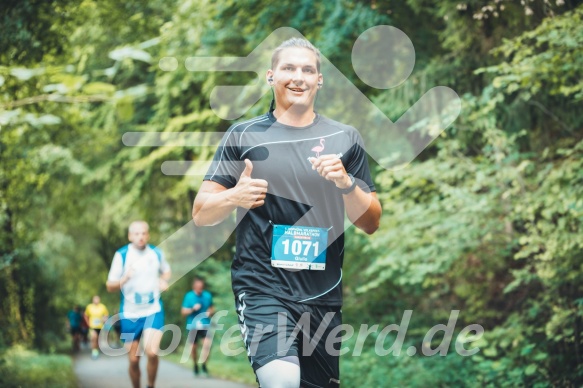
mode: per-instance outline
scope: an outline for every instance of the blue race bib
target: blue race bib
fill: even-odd
[[[153,304],[155,299],[153,294],[155,293],[152,292],[143,294],[138,293],[134,293],[134,299],[136,304]]]
[[[294,269],[325,270],[326,264],[326,254],[328,234],[328,229],[315,227],[281,225],[275,224],[273,232],[271,263],[273,267]]]

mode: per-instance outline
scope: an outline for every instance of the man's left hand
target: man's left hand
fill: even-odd
[[[319,158],[308,158],[312,164],[312,168],[318,172],[318,174],[327,180],[332,181],[340,189],[344,189],[349,188],[352,184],[352,182],[346,171],[340,158],[335,154],[329,154],[325,155],[321,155]]]
[[[163,292],[167,290],[169,286],[167,281],[164,279],[159,279],[159,286],[160,292]]]

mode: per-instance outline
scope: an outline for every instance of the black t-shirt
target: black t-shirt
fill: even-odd
[[[216,152],[213,162],[204,179],[214,181],[229,189],[235,186],[245,166],[244,160],[248,159],[253,163],[252,178],[267,180],[268,190],[264,205],[250,210],[237,208],[236,252],[232,266],[232,284],[235,295],[242,293],[272,295],[291,301],[312,304],[342,305],[342,267],[344,248],[344,220],[345,210],[342,195],[333,182],[327,181],[314,170],[308,158],[329,154],[339,155],[346,170],[354,176],[358,184],[366,191],[375,191],[361,137],[356,129],[319,115],[307,127],[294,127],[280,124],[271,112],[258,117],[232,125],[227,132]],[[274,225],[294,225],[299,221],[297,225],[329,229],[325,270],[306,270],[292,271],[271,266],[272,241]]]

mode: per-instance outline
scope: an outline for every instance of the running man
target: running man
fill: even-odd
[[[80,351],[81,331],[81,323],[83,319],[81,312],[81,308],[78,306],[74,306],[73,310],[70,310],[67,315],[68,317],[68,325],[69,331],[71,335],[72,341],[72,350],[74,353]]]
[[[325,343],[332,330],[341,324],[342,286],[342,267],[344,248],[344,218],[345,212],[353,224],[368,234],[374,233],[379,226],[381,207],[376,195],[361,137],[356,129],[322,116],[314,111],[315,98],[324,81],[320,68],[320,55],[318,50],[306,40],[293,38],[284,42],[272,53],[271,69],[267,70],[266,79],[274,91],[275,108],[262,116],[231,126],[222,141],[194,202],[193,219],[196,225],[214,225],[224,220],[237,208],[237,230],[236,251],[232,265],[232,287],[243,338],[251,365],[262,388],[301,387],[339,387],[339,342],[334,343],[333,349],[326,349]],[[305,349],[305,337],[315,342],[315,349]],[[315,335],[321,323],[324,331]],[[302,334],[294,331],[301,326]]]
[[[130,362],[129,374],[134,388],[140,388],[140,372],[139,363],[140,351],[140,338],[148,359],[147,365],[148,387],[154,387],[158,368],[158,356],[159,346],[162,335],[161,329],[164,325],[164,313],[159,294],[167,289],[171,273],[170,268],[161,250],[149,244],[149,225],[143,221],[133,221],[129,227],[128,238],[131,243],[119,249],[114,256],[106,285],[109,292],[121,291],[120,319],[121,323],[121,337],[127,348]]]
[[[104,323],[107,319],[109,314],[107,308],[101,302],[99,296],[95,295],[92,299],[92,303],[87,306],[85,310],[84,316],[90,331],[90,336],[92,352],[92,359],[96,360],[99,356],[98,337],[100,332],[103,327]]]
[[[207,362],[210,354],[211,338],[208,336],[211,323],[210,317],[214,314],[214,308],[211,293],[205,289],[205,282],[202,278],[196,277],[193,281],[192,286],[192,290],[186,293],[183,300],[181,311],[182,316],[186,316],[186,328],[189,332],[187,341],[192,345],[191,353],[194,365],[194,374],[199,375],[199,360],[202,364],[201,367],[203,375],[208,376]],[[199,339],[203,339],[203,342],[200,361],[197,357],[197,351]]]

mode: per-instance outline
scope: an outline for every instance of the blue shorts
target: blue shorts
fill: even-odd
[[[162,308],[159,312],[145,317],[137,318],[123,318],[120,320],[121,324],[121,330],[120,339],[125,343],[136,341],[140,339],[144,330],[149,329],[161,330],[164,325],[164,312]]]

